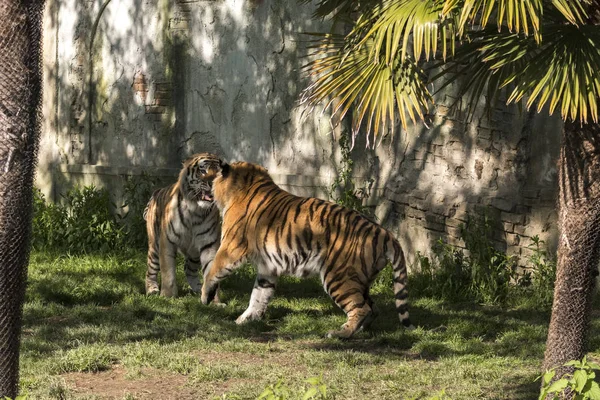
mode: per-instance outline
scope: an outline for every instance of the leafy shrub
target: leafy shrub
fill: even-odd
[[[328,189],[328,196],[336,203],[364,214],[371,218],[376,218],[372,208],[363,205],[363,200],[368,199],[371,193],[371,188],[374,181],[371,179],[367,181],[365,187],[357,187],[352,178],[353,166],[354,163],[351,157],[351,151],[348,134],[342,133],[339,140],[339,144],[342,156],[340,168],[334,181]]]
[[[461,236],[465,243],[465,249],[460,248],[447,244],[440,239],[433,247],[433,259],[417,254],[417,260],[420,270],[411,277],[411,287],[424,294],[452,301],[474,301],[493,304],[501,304],[506,301],[511,287],[511,280],[515,275],[516,259],[496,249],[493,244],[492,222],[488,216],[484,215],[480,217],[470,217],[465,225],[460,225]]]
[[[34,190],[34,207],[32,241],[34,248],[55,249],[73,252],[81,252],[104,251],[113,249],[123,242],[125,234],[112,210],[108,192],[104,189],[98,189],[92,185],[81,187],[75,187],[69,190],[63,197],[63,203],[55,204],[47,202],[39,190]]]
[[[120,220],[126,234],[127,242],[131,247],[144,248],[147,246],[147,240],[146,223],[143,217],[143,212],[153,192],[157,185],[157,179],[144,174],[138,176],[129,176],[126,180],[123,191],[123,203],[120,208],[125,211]]]
[[[514,256],[509,256],[495,248],[493,244],[493,222],[487,215],[474,218],[470,217],[465,225],[460,226],[461,237],[465,243],[465,249],[444,243],[441,239],[433,245],[433,257],[429,258],[417,252],[417,265],[420,269],[411,276],[411,288],[416,292],[450,301],[474,301],[491,304],[504,304],[514,294],[527,304],[540,308],[549,308],[552,303],[554,282],[556,273],[556,262],[547,252],[545,242],[537,236],[531,237],[532,243],[527,247],[533,252],[525,260],[525,272],[517,273],[516,269],[519,259]]]
[[[556,400],[563,398],[562,394],[566,389],[573,394],[572,398],[576,400],[590,399],[595,400],[600,400],[600,385],[595,381],[596,375],[595,371],[600,370],[600,366],[595,363],[587,361],[586,356],[580,361],[570,361],[564,365],[574,367],[574,373],[565,375],[564,377],[553,382],[552,381],[556,373],[555,369],[550,370],[542,375],[542,388],[540,392],[539,400],[543,400],[549,398]]]
[[[32,230],[32,246],[37,249],[48,248],[53,248],[63,246],[65,225],[67,216],[65,208],[46,201],[44,196],[38,188],[34,188],[33,193],[33,207]]]
[[[75,187],[62,196],[62,201],[55,204],[46,200],[39,189],[34,188],[32,245],[38,249],[52,249],[76,253],[111,250],[121,247],[145,248],[147,242],[146,225],[143,219],[143,211],[156,185],[156,180],[145,175],[133,177],[128,177],[124,185],[123,204],[118,207],[111,203],[108,191],[93,186]],[[125,212],[119,214],[119,209]]]
[[[531,238],[532,242],[528,247],[532,252],[528,259],[530,270],[526,272],[523,278],[524,286],[530,285],[531,289],[528,294],[530,302],[534,302],[535,305],[544,308],[551,307],[553,299],[554,283],[556,275],[556,260],[548,255],[544,241],[537,236]]]

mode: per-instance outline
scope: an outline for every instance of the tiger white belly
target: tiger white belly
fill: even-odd
[[[270,255],[262,254],[260,258],[254,260],[258,266],[258,273],[263,275],[278,276],[284,275],[293,276],[300,278],[305,278],[310,276],[319,275],[321,271],[323,262],[322,257],[318,254],[307,254],[306,258],[295,252],[284,252],[280,258],[276,256],[277,252],[275,248],[266,247]]]

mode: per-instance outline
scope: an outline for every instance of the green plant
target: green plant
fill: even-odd
[[[552,381],[556,373],[555,369],[549,370],[540,377],[543,383],[540,393],[539,400],[543,400],[549,398],[556,400],[561,399],[564,391],[570,391],[573,395],[573,399],[578,400],[591,399],[596,400],[600,400],[600,387],[595,380],[596,376],[596,371],[600,370],[600,366],[596,363],[587,361],[585,355],[581,361],[576,360],[565,363],[565,366],[569,366],[574,368],[574,373],[564,375],[560,380]]]
[[[360,212],[374,219],[373,210],[367,206],[363,205],[363,201],[369,198],[371,193],[371,189],[374,182],[371,178],[366,182],[365,186],[357,188],[352,176],[354,162],[351,157],[351,148],[349,138],[347,133],[343,132],[340,136],[339,140],[339,144],[341,152],[341,163],[338,175],[328,189],[328,196],[335,202],[343,206]]]
[[[327,386],[323,383],[322,376],[318,377],[312,377],[305,381],[309,386],[303,393],[299,393],[301,400],[325,400],[329,398],[327,392]],[[268,385],[256,400],[286,400],[297,397],[283,382],[280,378],[277,383]]]
[[[488,303],[503,303],[506,299],[509,291],[511,280],[515,275],[516,263],[516,258],[508,255],[495,247],[493,241],[493,228],[494,220],[484,212],[481,216],[469,216],[465,225],[461,225],[461,236],[470,255],[467,259],[469,264],[471,286],[471,290],[479,300]]]
[[[515,276],[516,258],[507,255],[494,247],[493,238],[493,220],[485,214],[479,216],[470,216],[465,224],[460,226],[461,236],[465,244],[465,250],[448,244],[440,239],[433,246],[433,260],[417,253],[417,262],[420,270],[412,277],[413,285],[418,291],[422,291],[429,295],[452,301],[472,300],[490,304],[501,304],[506,301],[511,287],[511,279]]]
[[[133,247],[140,248],[145,248],[147,244],[146,222],[143,218],[143,212],[153,192],[157,185],[157,179],[144,173],[139,176],[128,176],[123,187],[123,203],[120,208],[123,212],[120,218],[125,231],[128,244]]]
[[[64,238],[62,232],[64,232],[67,218],[66,208],[46,201],[45,196],[38,188],[33,188],[33,207],[32,230],[32,246],[37,249],[49,248],[53,248],[62,246]]]
[[[549,256],[545,245],[545,241],[541,240],[538,235],[531,237],[532,243],[527,247],[534,252],[527,258],[531,266],[531,285],[534,298],[540,306],[545,307],[551,306],[553,299],[554,282],[556,277],[556,260]]]
[[[310,386],[303,395],[302,400],[316,399],[317,400],[323,400],[327,399],[327,386],[323,383],[322,376],[318,377],[314,377],[310,378],[306,381]]]
[[[259,396],[256,400],[286,400],[290,398],[291,392],[289,388],[285,386],[282,379],[280,379],[274,384],[269,384]]]
[[[35,248],[43,248],[64,250],[74,252],[106,251],[114,248],[124,240],[125,232],[118,222],[112,210],[114,208],[110,201],[108,192],[104,189],[98,189],[92,185],[81,187],[77,186],[71,189],[64,195],[62,203],[54,204],[47,202],[39,190],[34,190],[33,244]]]

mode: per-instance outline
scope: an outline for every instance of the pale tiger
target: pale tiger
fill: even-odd
[[[157,190],[153,193],[144,212],[148,237],[148,253],[145,285],[147,294],[155,294],[159,292],[157,277],[160,270],[161,276],[160,295],[168,297],[177,297],[176,266],[177,251],[181,252],[185,258],[184,268],[187,280],[193,292],[199,293],[200,289],[199,270],[206,271],[211,265],[220,243],[221,227],[219,212],[213,201],[211,185],[219,170],[220,159],[215,155],[207,153],[194,154],[184,162],[176,183]]]

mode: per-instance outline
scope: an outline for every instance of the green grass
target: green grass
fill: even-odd
[[[36,252],[32,254],[24,316],[21,363],[21,390],[33,399],[107,398],[254,399],[269,385],[281,380],[292,393],[303,393],[308,386],[306,379],[321,375],[330,397],[338,399],[429,399],[443,391],[449,399],[535,399],[539,383],[534,382],[542,362],[549,313],[524,306],[508,309],[470,304],[447,304],[415,293],[412,298],[411,317],[418,328],[412,332],[402,329],[395,314],[389,274],[385,274],[375,283],[373,293],[380,312],[371,329],[348,341],[325,339],[324,334],[344,323],[344,315],[325,294],[317,280],[282,279],[264,320],[239,327],[233,321],[247,306],[254,278],[251,268],[243,268],[223,284],[223,298],[227,307],[204,306],[187,290],[183,273],[179,270],[180,298],[170,299],[144,296],[145,253],[137,252],[115,255],[68,256]],[[599,319],[593,319],[591,344],[592,356],[600,356]]]

